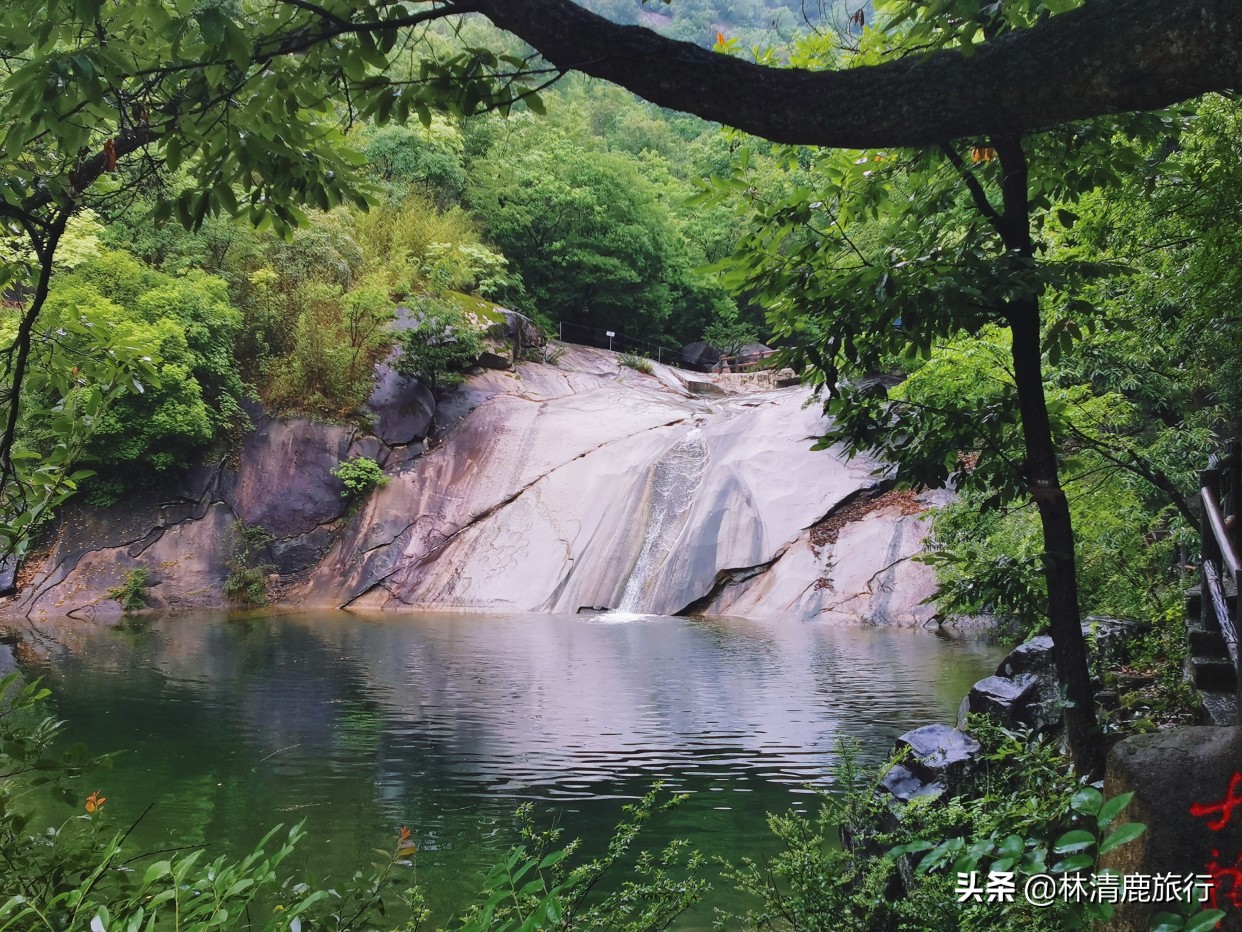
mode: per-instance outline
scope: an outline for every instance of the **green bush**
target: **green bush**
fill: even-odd
[[[242,324],[241,313],[231,305],[224,281],[195,270],[175,278],[148,267],[125,253],[110,250],[88,258],[70,274],[56,277],[43,317],[50,350],[53,339],[82,354],[89,352],[90,340],[77,334],[68,324],[86,314],[108,326],[131,346],[140,347],[155,360],[152,378],[133,381],[134,392],[118,399],[98,421],[87,451],[98,474],[96,501],[106,505],[130,489],[146,485],[171,472],[188,467],[213,440],[245,418],[240,405],[244,390],[232,348]]]
[[[341,480],[345,488],[341,493],[341,498],[360,499],[376,487],[386,484],[388,480],[378,463],[366,457],[357,456],[341,463],[331,471],[332,475]]]
[[[107,596],[120,602],[124,611],[128,613],[141,610],[146,607],[146,590],[150,575],[150,571],[145,567],[137,567],[129,572],[121,585],[107,590]]]
[[[790,813],[770,817],[770,825],[783,850],[763,863],[747,859],[729,867],[725,876],[762,905],[741,917],[728,917],[747,928],[874,932],[899,929],[962,930],[1024,929],[1054,931],[1090,928],[1093,922],[1111,915],[1110,904],[1058,901],[1043,909],[1027,903],[1021,893],[1021,876],[1037,873],[1094,873],[1100,855],[1137,837],[1143,826],[1112,824],[1129,796],[1105,801],[1097,789],[1081,784],[1064,754],[1056,746],[1006,731],[973,716],[968,729],[982,744],[983,769],[968,777],[954,797],[919,797],[899,811],[893,830],[880,832],[876,826],[894,823],[887,798],[875,794],[876,775],[864,775],[855,766],[857,747],[842,746],[835,785],[845,792],[823,796],[817,814]],[[958,872],[1017,871],[1019,886],[1013,902],[960,902],[954,888]],[[850,845],[839,843],[840,826],[854,827]]]
[[[348,418],[364,404],[373,387],[374,363],[391,347],[392,339],[388,329],[395,307],[384,281],[367,279],[348,292],[338,284],[315,280],[284,286],[287,290],[276,292],[270,298],[281,307],[276,316],[290,328],[282,341],[288,350],[282,355],[274,355],[265,362],[262,391],[265,402],[283,412],[308,412],[331,418]]]
[[[223,585],[223,592],[229,600],[247,607],[260,607],[267,603],[267,576],[275,568],[262,559],[267,547],[273,539],[272,534],[260,525],[246,525],[239,520],[235,525],[237,540],[234,553],[226,563],[229,573]]]
[[[652,374],[654,370],[654,366],[651,360],[635,354],[629,353],[622,353],[619,357],[620,364],[646,374]]]
[[[413,302],[411,310],[419,322],[417,326],[400,334],[401,354],[396,363],[396,370],[406,377],[422,377],[434,392],[460,380],[460,372],[476,362],[486,347],[482,337],[474,323],[460,310],[448,303],[431,297],[423,297]]]

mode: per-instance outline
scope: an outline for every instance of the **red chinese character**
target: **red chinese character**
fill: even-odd
[[[1242,772],[1235,772],[1231,778],[1225,799],[1219,803],[1212,804],[1192,803],[1189,810],[1191,815],[1197,817],[1204,817],[1219,813],[1219,817],[1208,822],[1207,827],[1213,831],[1218,831],[1224,828],[1230,821],[1234,807],[1242,804]]]
[[[1221,853],[1217,850],[1212,850],[1212,859],[1206,864],[1206,871],[1213,879],[1208,898],[1208,908],[1219,909],[1218,896],[1223,898],[1236,909],[1242,909],[1242,852],[1238,853],[1233,866],[1222,866],[1218,861]],[[1228,882],[1227,890],[1222,882]]]

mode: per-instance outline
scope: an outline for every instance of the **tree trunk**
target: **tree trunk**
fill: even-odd
[[[1065,697],[1064,719],[1067,742],[1077,771],[1098,777],[1103,774],[1104,748],[1097,726],[1086,644],[1081,627],[1072,523],[1066,495],[1059,483],[1057,459],[1043,385],[1039,291],[1008,300],[1004,310],[1011,331],[1014,372],[1026,452],[1025,479],[1040,516],[1044,540],[1044,569],[1048,592],[1048,615],[1058,679]],[[1027,161],[1020,138],[995,138],[992,143],[1001,161],[1004,211],[997,224],[1007,251],[1034,263],[1035,250],[1031,232]]]
[[[1039,307],[1036,298],[1012,303],[1009,308],[1014,370],[1026,450],[1026,479],[1040,516],[1044,540],[1044,566],[1048,592],[1048,614],[1058,678],[1066,701],[1064,716],[1067,741],[1077,770],[1082,774],[1102,775],[1104,762],[1103,744],[1098,733],[1085,639],[1081,628],[1072,524],[1067,498],[1059,483],[1057,461],[1044,394],[1041,361]]]

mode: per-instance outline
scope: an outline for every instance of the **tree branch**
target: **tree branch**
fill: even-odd
[[[1234,0],[1092,0],[1073,12],[1049,18],[1038,26],[977,44],[972,55],[944,51],[846,71],[811,71],[765,67],[664,38],[644,28],[615,25],[568,0],[478,0],[474,5],[496,25],[519,36],[561,69],[581,71],[624,86],[658,105],[696,114],[778,142],[849,148],[918,147],[965,136],[1016,136],[1099,115],[1159,108],[1212,91],[1242,86],[1242,4]]]

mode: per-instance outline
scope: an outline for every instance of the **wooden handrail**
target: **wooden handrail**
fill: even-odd
[[[767,350],[769,351],[758,353],[740,354],[732,356],[722,355],[715,366],[721,368],[728,367],[734,372],[755,366],[776,355],[776,350]]]
[[[1242,661],[1240,657],[1239,630],[1242,625],[1242,561],[1238,553],[1242,516],[1242,446],[1231,440],[1224,455],[1210,459],[1208,469],[1202,471],[1200,484],[1201,516],[1201,596],[1202,620],[1205,630],[1218,630],[1234,668],[1239,721],[1242,721]],[[1225,591],[1222,578],[1226,573],[1233,581],[1236,595],[1231,606]]]
[[[1219,574],[1210,562],[1204,562],[1203,567],[1203,590],[1202,597],[1210,602],[1221,627],[1221,633],[1229,655],[1236,668],[1239,664],[1239,653],[1238,632],[1233,622]]]
[[[1236,583],[1242,572],[1242,563],[1235,549],[1219,504],[1211,490],[1205,488],[1200,491],[1208,525],[1220,551],[1223,567]]]

